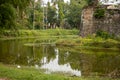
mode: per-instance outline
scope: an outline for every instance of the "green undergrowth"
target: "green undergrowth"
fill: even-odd
[[[24,38],[22,39],[27,38],[33,38],[40,39],[39,41],[38,39],[37,43],[41,43],[42,40],[41,39],[46,40],[44,39],[46,39],[48,43],[51,40],[52,41],[58,45],[67,46],[79,46],[81,48],[100,48],[115,49],[120,49],[120,38],[112,39],[113,38],[108,38],[109,36],[103,32],[96,33],[100,35],[96,36],[88,37],[83,38],[79,36],[78,37],[79,30],[73,29],[72,30],[62,29],[57,28],[55,29],[39,30],[20,30],[16,31],[4,30],[0,31],[0,37],[3,39],[13,39],[16,38],[14,39],[18,38],[19,39]],[[107,36],[102,36],[105,35]]]
[[[63,29],[56,28],[58,29],[54,29],[40,30],[19,30],[15,31],[11,30],[1,30],[0,32],[0,36],[1,38],[8,37],[30,37],[33,36],[31,37],[40,36],[59,36],[72,35],[77,35],[79,32],[79,30],[75,29],[71,30]]]
[[[99,54],[100,55],[108,53],[109,54],[115,54],[120,52],[120,50],[116,49],[111,49],[101,48],[97,48],[93,47],[95,48],[91,47],[93,48],[87,47],[82,47],[76,46],[78,47],[74,46],[73,47],[67,46],[64,47],[62,46],[57,47],[62,51],[68,51],[72,53],[73,52],[78,53],[91,54],[96,55],[94,54]]]
[[[93,77],[75,77],[67,76],[60,74],[44,74],[43,71],[33,68],[25,67],[23,67],[19,69],[14,66],[8,65],[6,65],[0,64],[0,79],[8,78],[6,79],[9,80],[115,80],[113,79],[107,78]]]
[[[107,49],[105,48],[110,49],[120,49],[120,42],[118,40],[110,39],[104,39],[99,37],[91,38],[85,38],[77,37],[79,38],[67,39],[59,39],[56,43],[57,45],[66,46],[79,46],[81,48],[96,48],[96,49],[100,48],[104,48]]]

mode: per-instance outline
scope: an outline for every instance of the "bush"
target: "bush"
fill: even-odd
[[[105,17],[105,9],[99,8],[97,9],[96,9],[94,13],[94,17],[97,19],[101,19]]]
[[[106,39],[110,38],[114,38],[114,35],[113,34],[109,34],[108,32],[100,30],[99,29],[96,33],[96,37],[100,37]]]
[[[102,46],[104,48],[112,48],[116,45],[114,43],[108,42],[107,41],[103,43]]]
[[[3,4],[1,4],[0,7],[0,26],[3,30],[3,28],[7,29],[11,29],[15,27],[15,22],[16,14],[15,9],[11,4],[7,3]]]

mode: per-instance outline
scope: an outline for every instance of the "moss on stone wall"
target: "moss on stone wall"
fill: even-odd
[[[109,33],[110,34],[114,34],[116,36],[120,36],[120,10],[118,9],[109,9],[102,7],[88,7],[84,9],[82,14],[81,27],[80,35],[83,37],[94,34],[99,30],[101,30]]]
[[[96,19],[100,19],[105,17],[105,11],[107,11],[103,8],[97,8],[94,12],[94,14],[93,14]]]

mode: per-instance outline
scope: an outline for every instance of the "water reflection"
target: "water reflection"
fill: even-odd
[[[17,40],[0,40],[0,62],[7,64],[23,65],[30,66],[34,66],[37,68],[43,68],[48,70],[46,71],[50,73],[52,72],[56,72],[54,71],[69,73],[70,71],[72,75],[83,76],[98,75],[102,76],[106,76],[110,74],[116,70],[120,70],[120,52],[118,51],[107,50],[91,49],[87,50],[74,47],[63,47],[47,44],[38,45],[39,44],[39,41],[35,42],[35,40],[33,39]],[[23,45],[27,43],[33,44],[33,41],[36,45]]]
[[[43,69],[47,69],[47,72],[45,73],[58,72],[69,73],[69,74],[77,76],[81,76],[81,71],[75,70],[72,69],[70,64],[68,63],[61,65],[58,64],[59,60],[59,50],[57,49],[55,49],[55,53],[56,55],[55,59],[49,61],[51,62],[47,63],[47,58],[45,57],[41,60],[44,64],[40,67]]]

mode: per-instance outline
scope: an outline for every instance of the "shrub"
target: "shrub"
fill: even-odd
[[[102,46],[102,47],[107,48],[112,48],[116,45],[115,44],[107,41],[103,43]]]
[[[110,38],[114,38],[114,35],[113,34],[109,34],[108,32],[100,30],[99,29],[96,33],[96,37],[100,37],[106,39]]]
[[[16,14],[15,9],[11,4],[7,3],[3,4],[1,4],[0,7],[0,27],[3,28],[7,29],[11,29],[15,27],[15,22]]]
[[[94,13],[94,17],[97,19],[101,19],[105,17],[105,9],[101,8],[97,8],[99,9],[96,9]]]

